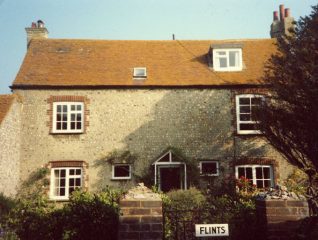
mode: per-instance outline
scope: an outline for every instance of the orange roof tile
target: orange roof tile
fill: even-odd
[[[13,94],[9,95],[0,95],[0,124],[1,124],[8,112],[13,102],[14,98],[15,98]]]
[[[275,40],[271,39],[245,40],[208,40],[192,41],[188,40],[154,41],[95,40],[76,40],[46,39],[44,40],[32,40],[31,44],[18,74],[13,84],[13,88],[24,86],[137,86],[207,86],[249,84],[258,84],[263,72],[264,63],[275,50]],[[209,68],[207,55],[211,44],[222,44],[225,43],[243,43],[243,70],[238,72],[216,72]],[[147,67],[147,79],[143,81],[133,80],[133,67]]]

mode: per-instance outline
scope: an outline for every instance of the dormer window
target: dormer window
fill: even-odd
[[[242,69],[242,50],[240,49],[217,49],[213,50],[213,67],[215,71],[241,71]]]
[[[215,44],[211,46],[213,58],[212,57],[213,63],[213,69],[216,71],[241,71],[243,66],[242,61],[242,44]]]
[[[136,67],[134,68],[133,77],[135,79],[143,79],[147,77],[147,72],[145,67]]]

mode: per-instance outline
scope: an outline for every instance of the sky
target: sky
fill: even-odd
[[[10,86],[14,80],[26,53],[26,34],[24,28],[31,26],[31,23],[41,19],[49,31],[49,38],[76,39],[140,40],[171,40],[173,33],[178,40],[228,39],[269,38],[270,25],[272,21],[273,11],[278,10],[280,4],[284,4],[286,8],[290,8],[292,16],[297,20],[302,16],[310,14],[312,6],[317,4],[318,0],[0,0],[0,94],[10,93]]]

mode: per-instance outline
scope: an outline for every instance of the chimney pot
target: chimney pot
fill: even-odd
[[[37,26],[35,22],[32,22],[31,27],[32,28],[36,28]]]
[[[273,14],[273,21],[278,21],[279,20],[278,15],[278,11],[274,11]]]
[[[290,17],[291,16],[290,11],[289,7],[288,9],[287,7],[285,10],[285,18]]]
[[[280,11],[280,21],[283,21],[285,17],[284,14],[284,6],[282,3],[279,7]]]
[[[41,20],[39,20],[37,21],[38,25],[37,27],[40,28],[44,28],[44,22]]]

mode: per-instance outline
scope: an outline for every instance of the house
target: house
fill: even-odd
[[[158,186],[163,191],[188,188],[195,179],[191,178],[191,171],[197,167],[200,172],[199,181],[218,181],[232,177],[246,176],[258,187],[272,187],[278,180],[286,178],[293,169],[274,148],[268,144],[258,129],[257,123],[252,117],[253,112],[265,97],[268,89],[260,83],[266,61],[275,50],[275,39],[253,39],[189,41],[185,40],[157,41],[140,41],[49,39],[47,30],[43,22],[39,21],[26,29],[28,38],[28,49],[21,67],[11,87],[13,92],[19,99],[16,112],[20,117],[13,125],[19,129],[11,139],[1,135],[1,141],[8,141],[8,145],[17,138],[16,146],[17,156],[12,156],[18,165],[14,168],[21,184],[27,180],[33,172],[42,167],[49,168],[48,176],[49,184],[47,190],[50,198],[56,200],[67,200],[70,194],[75,188],[80,187],[93,191],[104,188],[108,185],[126,187],[139,181],[147,181]],[[288,9],[281,8],[281,22],[276,11],[271,31],[273,37],[283,33],[288,26],[284,25],[291,17]],[[1,161],[8,159],[8,156],[1,156]]]

